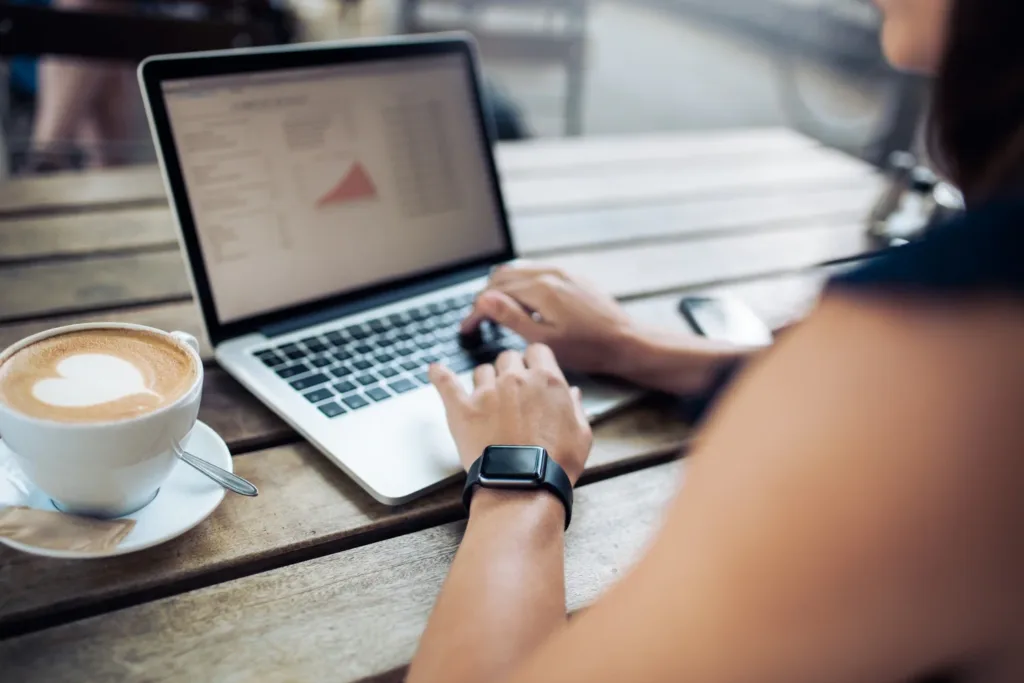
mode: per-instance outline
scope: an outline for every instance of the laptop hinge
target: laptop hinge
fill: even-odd
[[[295,317],[260,328],[260,333],[269,338],[289,334],[296,331],[387,305],[475,279],[487,276],[490,272],[492,266],[482,266],[432,278],[427,281],[391,290],[343,304]]]

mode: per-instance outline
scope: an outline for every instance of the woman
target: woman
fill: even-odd
[[[830,285],[817,312],[735,379],[706,425],[688,465],[686,485],[645,557],[627,577],[570,624],[564,615],[562,503],[548,492],[475,491],[467,531],[412,665],[409,681],[608,682],[720,681],[872,683],[927,680],[1024,681],[1024,262],[1024,4],[1017,0],[878,0],[885,14],[884,43],[891,62],[905,69],[938,71],[934,133],[948,171],[969,198],[966,216]],[[554,270],[527,266],[497,272],[465,326],[490,317],[541,344],[475,371],[476,391],[466,394],[445,368],[431,368],[464,463],[469,467],[490,444],[542,445],[574,482],[584,468],[591,439],[577,400],[554,363],[611,372],[666,390],[692,390],[723,375],[731,354],[694,350],[691,342],[638,330],[612,301]]]

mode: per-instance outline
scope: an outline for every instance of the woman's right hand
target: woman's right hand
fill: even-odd
[[[473,333],[484,320],[490,320],[517,333],[531,343],[541,343],[550,347],[563,367],[583,372],[614,375],[623,375],[621,364],[623,353],[634,328],[632,320],[615,300],[595,287],[554,267],[528,263],[500,266],[493,272],[487,287],[478,297],[472,311],[462,325],[463,333]]]

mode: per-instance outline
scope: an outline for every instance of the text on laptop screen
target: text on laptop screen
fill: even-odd
[[[499,209],[489,181],[489,171],[466,67],[461,55],[165,81],[163,87],[166,106],[218,318],[226,323],[499,253],[505,245]]]

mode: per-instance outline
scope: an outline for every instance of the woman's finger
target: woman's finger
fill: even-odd
[[[545,330],[541,324],[532,319],[530,314],[522,304],[506,293],[495,290],[487,290],[478,297],[473,309],[469,315],[463,322],[461,328],[462,333],[470,333],[476,330],[484,320],[490,320],[509,329],[527,339],[538,339]]]
[[[564,379],[564,375],[560,367],[552,350],[547,345],[534,343],[530,345],[525,351],[524,358],[526,367],[537,370],[546,370],[555,373]]]
[[[494,270],[491,276],[491,285],[505,284],[533,280],[545,275],[553,276],[561,279],[565,279],[565,273],[559,268],[550,265],[527,263],[519,263],[502,266]]]
[[[429,369],[429,378],[438,391],[446,410],[449,414],[460,408],[468,402],[469,396],[453,372],[448,368],[438,364],[433,364]]]
[[[478,366],[474,371],[474,385],[476,389],[485,389],[492,388],[495,384],[496,374],[496,370],[494,366],[488,363]]]
[[[525,366],[522,355],[516,351],[504,351],[498,357],[495,363],[496,370],[498,375],[507,374],[517,372],[521,372],[525,370]]]

